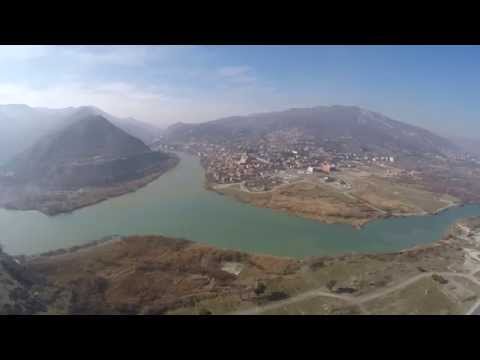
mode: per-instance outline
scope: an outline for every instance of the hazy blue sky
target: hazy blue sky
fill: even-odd
[[[480,47],[474,46],[176,46],[0,46],[0,103],[24,103],[32,106],[61,107],[84,105],[94,105],[117,116],[132,116],[142,120],[162,125],[179,121],[200,122],[225,116],[309,106],[338,104],[356,105],[380,112],[398,120],[420,125],[447,134],[459,134],[480,137]]]

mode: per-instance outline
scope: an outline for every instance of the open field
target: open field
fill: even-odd
[[[265,315],[307,315],[313,313],[317,315],[358,315],[362,313],[359,308],[343,300],[332,298],[324,297],[319,297],[309,299],[270,310],[266,310],[260,314]]]
[[[268,208],[281,211],[326,223],[345,223],[360,226],[373,219],[380,217],[382,214],[363,202],[343,194],[320,182],[313,184],[309,182],[299,182],[294,184],[283,186],[270,192],[258,193],[247,192],[240,189],[239,185],[217,189],[215,190],[225,195],[231,196],[240,201],[251,204],[255,206]]]
[[[370,302],[364,305],[368,312],[383,315],[405,314],[410,315],[433,315],[462,314],[461,310],[457,304],[451,301],[443,291],[442,286],[430,278],[424,278],[400,290],[387,295],[386,296]]]
[[[430,214],[459,203],[459,200],[451,196],[444,194],[436,194],[414,185],[401,183],[398,179],[388,179],[373,175],[359,176],[353,172],[345,172],[340,176],[352,185],[352,189],[351,194],[371,205],[393,214]]]
[[[260,192],[247,192],[241,184],[237,184],[218,186],[209,186],[215,191],[252,205],[281,211],[326,223],[346,223],[355,226],[361,226],[370,221],[381,217],[392,216],[424,215],[438,212],[452,206],[460,204],[460,200],[447,194],[437,194],[426,190],[420,186],[401,182],[397,179],[383,177],[370,171],[348,170],[334,174],[336,182],[325,182],[318,176],[305,176],[293,183],[280,185],[270,191]]]

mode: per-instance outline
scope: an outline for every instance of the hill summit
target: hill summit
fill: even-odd
[[[155,126],[132,118],[119,118],[93,106],[86,106],[62,108],[57,109],[38,107],[30,107],[26,105],[0,105],[0,164],[5,164],[15,156],[26,150],[36,143],[45,136],[66,126],[83,117],[99,115],[127,133],[141,140],[147,145],[153,142],[160,135],[161,130]]]
[[[122,130],[102,116],[83,111],[75,113],[63,127],[43,137],[34,145],[11,160],[4,168],[0,169],[0,184],[4,187],[0,199],[11,207],[24,209],[36,208],[47,199],[60,198],[52,202],[56,204],[70,204],[73,196],[79,200],[74,203],[87,203],[97,201],[100,195],[93,196],[90,192],[101,190],[103,199],[109,196],[127,192],[144,185],[177,163],[176,156],[159,151],[153,151],[140,140]],[[88,201],[84,200],[87,195]]]
[[[106,160],[152,152],[142,141],[128,134],[111,123],[102,116],[90,115],[78,119],[64,128],[43,138],[33,146],[13,159],[6,168],[14,173],[16,179],[22,181],[29,181],[41,178],[54,168],[72,165],[82,162]]]
[[[293,132],[302,137],[307,137],[319,142],[332,141],[337,141],[344,151],[358,151],[366,147],[374,151],[423,153],[427,152],[438,153],[456,150],[456,146],[450,141],[422,128],[391,119],[379,113],[354,106],[335,106],[320,106],[309,108],[296,108],[282,111],[230,117],[199,124],[174,124],[167,129],[164,135],[167,140],[171,142],[206,141],[214,143],[229,143],[233,141],[246,142],[255,142],[263,138],[283,132]]]

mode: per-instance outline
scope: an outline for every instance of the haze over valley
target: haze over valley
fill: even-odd
[[[0,314],[167,314],[171,315],[262,314],[480,314],[480,144],[475,138],[477,107],[470,90],[478,84],[460,71],[456,80],[465,86],[445,100],[443,90],[453,84],[444,74],[452,67],[434,55],[445,54],[463,71],[471,66],[464,55],[479,56],[477,49],[360,47],[120,47],[0,47],[0,63],[12,69],[0,83],[0,95],[6,100],[0,111]],[[54,58],[57,74],[50,76]]]
[[[154,126],[131,118],[118,118],[107,113],[95,107],[90,106],[78,107],[70,107],[61,109],[41,108],[36,108],[21,104],[12,104],[8,105],[0,105],[0,164],[4,163],[15,155],[25,150],[41,138],[51,132],[67,125],[77,116],[90,114],[95,115],[100,115],[131,135],[140,139],[144,142],[148,143],[156,139],[161,132],[161,130]]]

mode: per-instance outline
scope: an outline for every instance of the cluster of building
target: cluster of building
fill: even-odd
[[[374,163],[378,164],[395,162],[394,156],[387,154],[377,154],[373,153],[365,154],[326,150],[308,138],[297,139],[291,133],[288,139],[283,136],[276,139],[260,139],[253,143],[221,144],[215,144],[203,142],[194,142],[178,145],[164,145],[163,150],[182,150],[199,156],[206,171],[206,176],[209,181],[216,184],[225,184],[242,183],[249,191],[264,191],[269,190],[278,185],[287,182],[296,176],[319,174],[325,179],[331,180],[330,174],[340,168],[351,168],[367,163]]]
[[[472,162],[478,164],[480,164],[480,158],[476,155],[468,153],[458,153],[460,154],[455,154],[453,157],[453,159],[457,161]]]

